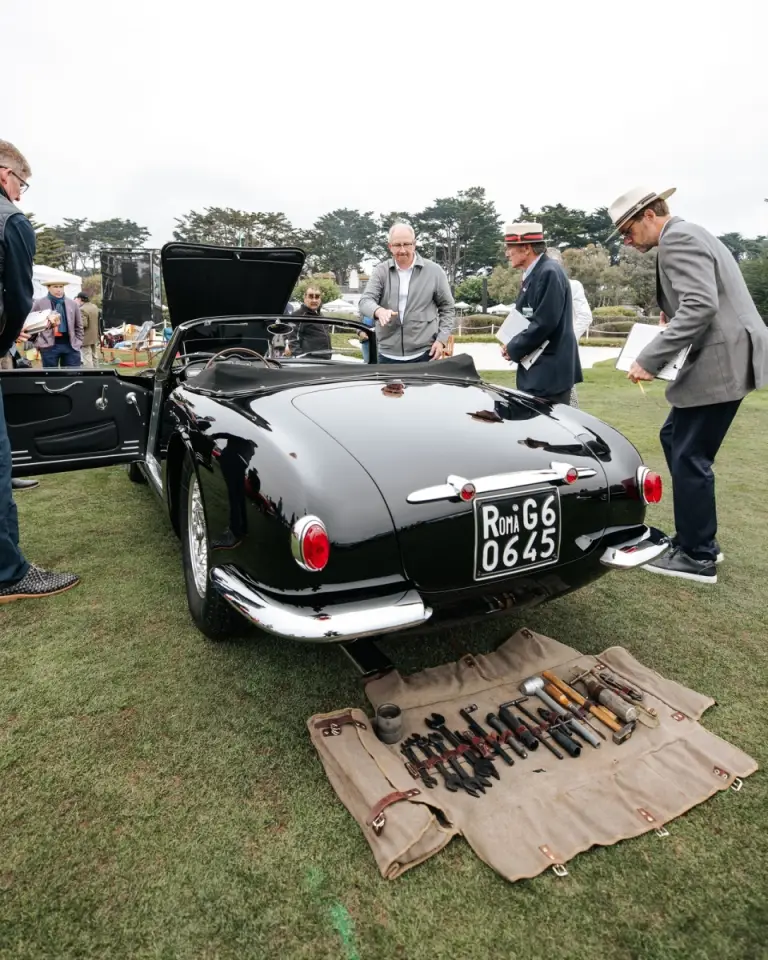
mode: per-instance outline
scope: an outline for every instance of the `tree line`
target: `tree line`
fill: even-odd
[[[305,274],[329,273],[343,286],[352,269],[359,269],[363,262],[388,257],[387,232],[395,221],[408,221],[417,233],[420,253],[443,266],[458,300],[491,304],[515,300],[520,278],[504,261],[503,220],[482,186],[458,191],[455,196],[438,198],[420,211],[391,211],[384,214],[341,208],[320,216],[309,229],[296,228],[282,212],[256,212],[217,207],[192,210],[174,220],[173,240],[234,246],[299,246],[307,252]],[[643,255],[623,246],[619,238],[606,239],[614,229],[605,206],[590,212],[556,203],[535,210],[522,204],[516,219],[541,221],[550,245],[561,248],[569,275],[582,282],[592,306],[631,303],[648,310],[655,304],[655,254]],[[146,245],[150,231],[131,220],[116,218],[99,221],[67,218],[58,226],[35,223],[38,243],[37,262],[85,275],[98,271],[100,250],[113,247],[136,248]],[[746,238],[734,231],[719,237],[741,266],[759,309],[768,318],[768,236]]]

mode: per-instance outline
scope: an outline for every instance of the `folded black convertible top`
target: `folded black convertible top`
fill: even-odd
[[[284,361],[285,367],[277,368],[263,366],[258,361],[250,363],[222,360],[185,382],[186,389],[222,395],[238,395],[254,390],[281,388],[309,382],[335,382],[349,380],[372,379],[387,380],[438,379],[463,380],[476,383],[481,380],[472,357],[466,353],[443,359],[422,363],[385,364],[381,365],[348,362],[328,363],[308,363]]]

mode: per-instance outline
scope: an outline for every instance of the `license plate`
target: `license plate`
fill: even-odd
[[[475,500],[475,580],[504,576],[558,562],[561,520],[559,495],[557,491],[548,488],[521,494]]]

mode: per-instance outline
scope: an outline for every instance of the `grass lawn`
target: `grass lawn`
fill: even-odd
[[[186,609],[177,542],[151,491],[129,483],[122,468],[46,477],[37,490],[18,495],[24,549],[35,562],[81,572],[83,585],[59,598],[0,606],[0,959],[87,958],[296,958],[356,960],[459,960],[463,959],[748,960],[768,957],[768,790],[762,769],[737,794],[728,790],[670,824],[666,840],[652,834],[577,856],[563,880],[550,873],[510,885],[477,859],[462,839],[394,882],[381,880],[363,835],[332,792],[305,731],[311,713],[366,703],[358,679],[341,651],[282,643],[264,636],[213,646],[194,630]],[[747,399],[719,457],[720,542],[727,558],[714,589],[643,574],[613,574],[577,594],[490,626],[391,643],[387,651],[406,672],[494,647],[523,624],[592,654],[621,643],[651,667],[717,699],[703,722],[767,765],[768,668],[764,483],[767,393]],[[664,466],[656,434],[667,410],[660,383],[642,393],[606,365],[587,371],[581,405],[625,431],[656,469]],[[663,503],[650,512],[654,523],[670,528],[670,487]]]

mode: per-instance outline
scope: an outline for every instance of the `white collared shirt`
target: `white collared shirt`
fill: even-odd
[[[533,270],[543,255],[544,254],[539,254],[536,258],[525,270],[522,278],[524,282]]]

